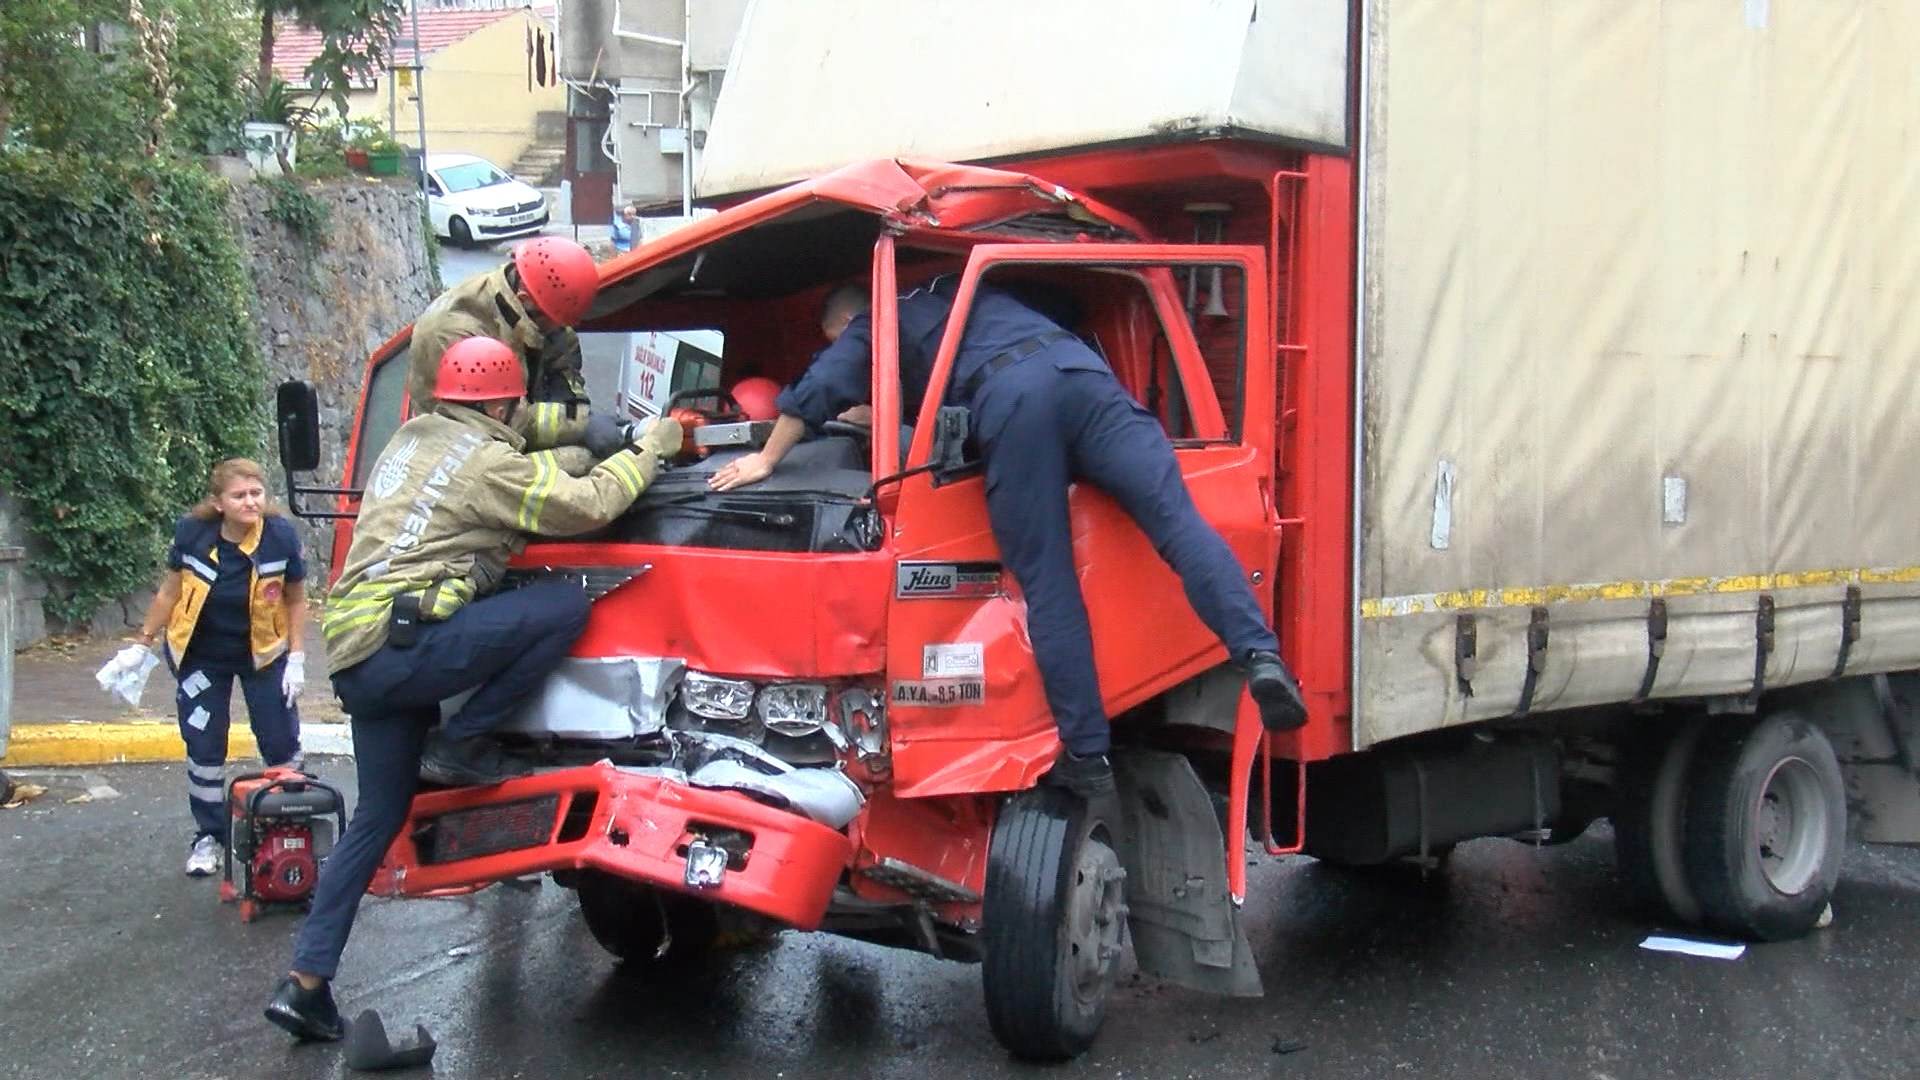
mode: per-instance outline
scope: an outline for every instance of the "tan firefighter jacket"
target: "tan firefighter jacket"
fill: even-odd
[[[535,404],[518,412],[513,427],[532,438],[541,430],[548,445],[579,441],[587,419],[587,397],[582,376],[582,359],[577,333],[565,328],[543,335],[508,284],[506,263],[492,271],[444,291],[415,322],[410,343],[410,416],[430,413],[437,402],[432,395],[442,354],[457,340],[478,336],[494,337],[510,345],[520,357],[527,373],[527,399]]]
[[[411,418],[396,432],[369,475],[347,560],[326,601],[322,623],[331,675],[362,661],[385,644],[393,598],[418,593],[423,620],[445,620],[467,602],[496,589],[509,558],[524,546],[528,534],[567,536],[598,528],[622,514],[655,477],[660,463],[650,450],[622,449],[576,479],[564,466],[565,456],[585,454],[576,447],[522,453],[528,442],[514,430],[469,407],[444,402],[432,414]]]

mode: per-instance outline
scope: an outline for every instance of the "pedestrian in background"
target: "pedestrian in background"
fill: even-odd
[[[630,251],[636,243],[638,210],[634,204],[627,204],[616,213],[611,222],[611,238],[613,247],[620,252]]]
[[[305,570],[298,533],[267,497],[262,466],[245,458],[231,458],[216,464],[211,472],[207,497],[178,521],[166,564],[169,571],[142,621],[139,635],[107,665],[124,671],[138,667],[156,647],[177,679],[176,701],[180,734],[187,748],[189,804],[196,829],[186,867],[188,876],[209,877],[221,867],[227,835],[224,783],[233,683],[238,679],[262,759],[270,766],[301,763],[296,701],[305,683],[303,632]]]

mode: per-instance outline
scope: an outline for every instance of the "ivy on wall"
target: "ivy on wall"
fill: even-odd
[[[49,613],[64,619],[85,619],[101,603],[154,585],[177,514],[201,496],[212,463],[234,455],[258,456],[268,425],[259,390],[268,380],[248,314],[254,293],[229,219],[225,184],[195,166],[159,158],[110,160],[17,147],[0,152],[0,350],[0,485],[19,496],[39,545],[38,571],[56,582]]]

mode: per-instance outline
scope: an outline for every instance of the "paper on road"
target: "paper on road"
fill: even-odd
[[[1745,944],[1728,944],[1700,941],[1660,935],[1650,935],[1640,945],[1644,949],[1717,959],[1731,960],[1741,958],[1746,948]]]

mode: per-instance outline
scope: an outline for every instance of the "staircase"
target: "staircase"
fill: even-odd
[[[541,141],[530,145],[513,164],[509,171],[518,179],[533,187],[551,187],[557,183],[564,167],[565,155],[564,141],[552,142]]]

